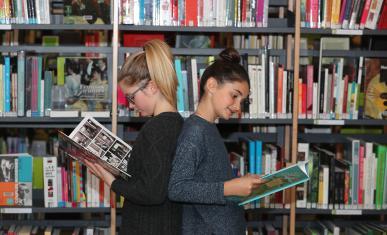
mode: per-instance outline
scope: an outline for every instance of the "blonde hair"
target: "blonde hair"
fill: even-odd
[[[148,41],[143,47],[144,50],[131,55],[126,60],[120,71],[118,78],[118,82],[124,82],[125,85],[131,86],[145,80],[153,80],[162,94],[170,104],[176,107],[177,105],[176,95],[178,83],[172,60],[173,58],[170,48],[165,42],[156,39]]]

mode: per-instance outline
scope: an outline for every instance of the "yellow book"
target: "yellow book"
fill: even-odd
[[[333,0],[332,3],[332,7],[331,24],[331,28],[340,28],[340,14],[341,0]]]

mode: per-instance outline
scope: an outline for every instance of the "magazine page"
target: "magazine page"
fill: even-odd
[[[126,178],[131,176],[126,171],[128,162],[132,149],[132,147],[123,141],[98,122],[93,117],[85,117],[78,126],[72,132],[69,137],[60,131],[59,134],[60,146],[67,154],[74,158],[83,162],[83,159],[93,162],[98,162],[110,172],[115,175],[120,175]]]
[[[288,188],[304,182],[310,179],[307,172],[307,161],[305,161],[282,169],[274,173],[263,176],[262,177],[266,182],[252,192],[252,194],[248,196],[241,199],[239,205],[243,205],[259,199],[274,193]]]

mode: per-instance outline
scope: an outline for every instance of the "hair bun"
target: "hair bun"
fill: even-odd
[[[219,55],[219,57],[223,60],[231,63],[235,63],[239,64],[241,60],[240,56],[238,52],[238,51],[233,48],[226,48],[226,49],[222,51]]]

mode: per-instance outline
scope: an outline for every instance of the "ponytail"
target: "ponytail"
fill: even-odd
[[[178,83],[172,60],[173,56],[169,47],[165,42],[156,39],[147,42],[143,47],[144,50],[136,53],[127,58],[122,68],[118,77],[118,82],[123,82],[129,86],[136,84],[144,80],[153,80],[162,94],[170,104],[176,107],[177,103],[176,96]]]

